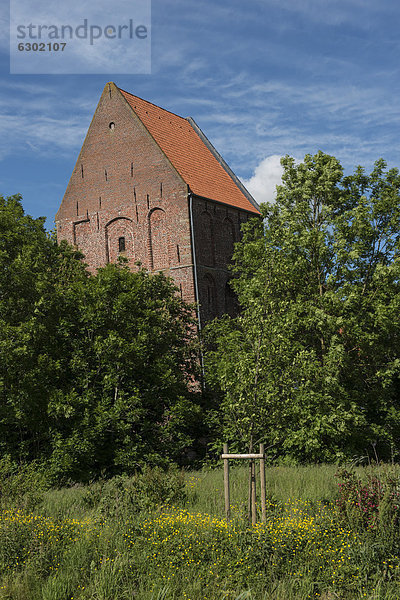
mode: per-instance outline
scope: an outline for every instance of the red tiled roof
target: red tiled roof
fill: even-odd
[[[258,210],[245,195],[196,132],[188,120],[120,89],[121,93],[138,116],[149,132],[194,194],[258,214]]]

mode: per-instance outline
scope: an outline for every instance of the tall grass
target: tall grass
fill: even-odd
[[[337,483],[335,479],[336,467],[332,465],[312,465],[308,466],[288,467],[271,467],[266,469],[266,492],[269,499],[283,502],[290,498],[314,502],[323,501],[334,501],[337,495]],[[223,476],[222,469],[211,470],[187,474],[188,490],[188,506],[192,510],[197,510],[220,516],[224,515]],[[248,492],[248,467],[242,465],[230,467],[230,492],[232,504],[237,507],[241,507],[245,510]]]
[[[369,522],[352,516],[359,508],[356,504],[345,511],[337,509],[338,484],[333,466],[277,467],[267,469],[268,521],[253,528],[248,527],[246,519],[248,473],[245,466],[231,468],[231,494],[234,518],[230,524],[225,523],[224,513],[222,469],[187,473],[185,477],[175,470],[165,474],[156,469],[134,477],[119,477],[112,480],[57,490],[48,489],[41,475],[34,490],[35,472],[24,473],[10,473],[0,481],[0,598],[10,600],[288,600],[318,599],[323,600],[398,600],[400,596],[400,544],[399,525],[386,510],[385,526],[376,518],[374,528],[364,526]],[[368,478],[369,469],[357,469],[357,477]],[[392,471],[392,489],[396,489],[398,473]],[[20,496],[15,478],[19,478]]]

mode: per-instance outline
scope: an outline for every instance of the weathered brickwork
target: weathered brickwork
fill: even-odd
[[[115,262],[120,255],[125,256],[131,269],[137,269],[137,262],[150,271],[162,270],[174,279],[181,295],[188,302],[200,301],[202,322],[222,313],[235,311],[235,302],[228,284],[229,276],[228,265],[232,255],[233,245],[240,237],[240,224],[255,214],[256,210],[248,211],[229,205],[229,197],[226,205],[192,195],[188,185],[117,87],[112,83],[106,85],[93,118],[56,218],[58,239],[65,239],[82,251],[89,268],[93,271],[109,262]],[[161,118],[171,113],[159,109]]]
[[[249,214],[244,211],[203,199],[195,198],[193,202],[193,213],[194,235],[198,280],[199,293],[202,309],[202,315],[205,320],[227,313],[233,314],[235,310],[235,298],[228,283],[231,278],[231,274],[228,267],[231,261],[234,243],[240,240],[241,232],[241,224],[254,215]]]

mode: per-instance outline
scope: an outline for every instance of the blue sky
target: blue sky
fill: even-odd
[[[258,200],[272,198],[274,186],[279,179],[279,157],[288,154],[300,159],[307,153],[315,153],[320,149],[337,157],[349,172],[359,163],[369,169],[377,158],[382,157],[392,166],[400,166],[399,126],[400,122],[399,38],[400,4],[394,1],[348,0],[219,0],[152,0],[152,73],[148,75],[121,75],[110,72],[103,75],[9,75],[8,11],[1,13],[0,68],[0,194],[22,193],[25,210],[34,216],[47,216],[47,227],[51,227],[87,129],[105,83],[113,79],[118,86],[183,116],[192,116],[240,178],[246,181]],[[79,4],[86,16],[95,3],[82,0]],[[122,1],[130,10],[126,0],[114,0],[111,7]]]

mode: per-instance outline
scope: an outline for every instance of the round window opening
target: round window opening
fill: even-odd
[[[114,122],[110,122],[109,125],[110,130],[114,130],[115,128],[115,124]]]

